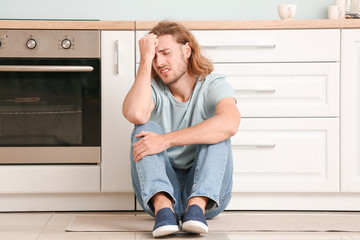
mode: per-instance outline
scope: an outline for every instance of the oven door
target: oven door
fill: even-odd
[[[0,58],[0,163],[4,164],[35,163],[100,163],[100,146],[101,136],[100,63],[100,59],[32,59]]]

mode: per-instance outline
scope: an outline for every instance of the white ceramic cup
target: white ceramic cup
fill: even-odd
[[[343,7],[339,5],[332,5],[328,7],[328,18],[331,19],[344,19],[345,15],[345,12]]]
[[[278,11],[279,17],[283,20],[288,20],[293,19],[296,13],[296,8],[297,8],[296,4],[281,4],[279,5],[278,6]]]

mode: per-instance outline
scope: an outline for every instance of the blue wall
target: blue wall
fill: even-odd
[[[74,0],[70,1],[54,0],[0,0],[0,19],[88,19],[111,20],[160,20],[164,19],[175,20],[260,20],[279,19],[277,12],[277,5],[281,3],[286,3],[297,4],[297,13],[294,19],[318,19],[327,18],[327,6],[332,5],[333,0],[182,0],[178,1],[160,0]]]

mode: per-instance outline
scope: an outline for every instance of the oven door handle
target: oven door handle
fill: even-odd
[[[91,66],[48,66],[18,65],[0,65],[0,72],[91,72],[95,69]]]

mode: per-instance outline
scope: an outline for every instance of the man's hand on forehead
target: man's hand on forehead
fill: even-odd
[[[157,39],[158,38],[157,35],[156,35],[152,33],[151,33],[146,36],[150,39]]]
[[[149,32],[148,37],[152,39],[157,39],[158,38],[156,34],[152,33],[150,33]],[[157,48],[158,42],[157,40],[155,43],[155,53],[159,52],[158,51],[158,46]]]
[[[159,41],[156,34],[151,33],[146,35],[139,40],[139,47],[141,58],[141,59],[145,59],[152,60],[154,57],[156,53],[156,49],[155,49],[159,42]]]

